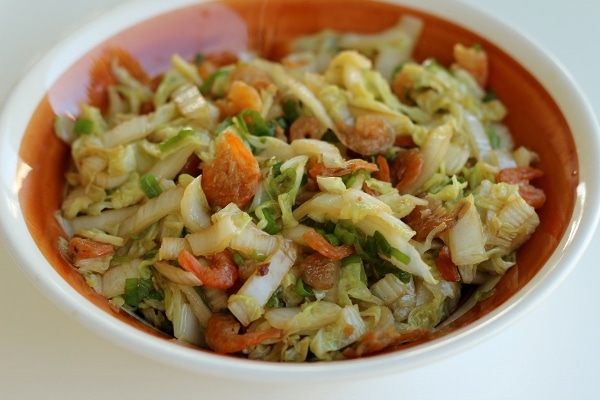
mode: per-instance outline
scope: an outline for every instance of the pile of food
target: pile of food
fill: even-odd
[[[118,310],[124,310],[182,342],[219,352],[260,360],[302,362],[360,357],[423,339],[467,308],[463,294],[476,288],[471,303],[492,294],[494,284],[515,262],[515,252],[530,236],[540,222],[535,210],[544,204],[545,194],[529,182],[543,174],[532,166],[538,155],[523,147],[515,148],[508,128],[501,123],[507,110],[488,88],[488,60],[485,50],[476,44],[455,44],[453,65],[444,66],[432,59],[417,64],[410,57],[423,23],[409,15],[384,32],[366,35],[325,31],[293,41],[289,54],[277,62],[249,54],[204,54],[191,61],[174,54],[170,70],[151,78],[127,52],[113,48],[92,69],[88,100],[77,116],[58,115],[54,131],[70,146],[73,166],[66,175],[67,192],[57,216],[67,234],[58,245],[86,281]]]

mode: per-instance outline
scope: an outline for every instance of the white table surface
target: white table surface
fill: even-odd
[[[301,387],[280,387],[276,390],[255,384],[235,385],[168,367],[127,351],[98,336],[65,314],[39,293],[11,259],[4,245],[0,242],[0,399],[173,399],[177,398],[300,399],[314,398],[353,399],[472,399],[600,399],[600,346],[597,311],[600,271],[597,259],[600,254],[600,236],[596,235],[589,249],[577,267],[561,286],[524,318],[486,342],[436,364],[398,375],[370,380],[315,386],[307,383]],[[583,88],[596,112],[600,116],[600,56],[597,42],[600,38],[600,0],[463,0],[491,13],[527,33],[557,56]],[[14,83],[39,55],[82,23],[124,0],[0,0],[0,100],[6,96]]]

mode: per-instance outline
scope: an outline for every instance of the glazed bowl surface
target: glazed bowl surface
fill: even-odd
[[[562,281],[581,257],[596,227],[600,204],[598,178],[599,128],[584,96],[560,63],[524,34],[486,14],[457,2],[441,0],[404,0],[395,2],[294,0],[201,2],[188,0],[131,2],[116,8],[75,32],[40,59],[13,91],[0,115],[0,147],[2,167],[0,220],[5,241],[21,267],[39,289],[67,313],[115,343],[156,360],[201,373],[241,379],[280,380],[328,379],[400,372],[441,359],[472,346],[497,333],[525,315]],[[94,292],[58,252],[56,239],[63,233],[53,214],[62,201],[68,150],[54,134],[52,128],[54,114],[77,113],[79,104],[87,99],[85,89],[92,61],[108,48],[117,46],[130,52],[152,76],[166,69],[174,52],[188,59],[198,52],[238,51],[252,50],[276,59],[288,39],[327,28],[343,31],[376,32],[394,24],[403,13],[418,16],[425,24],[414,55],[418,61],[433,57],[442,64],[451,63],[453,43],[482,44],[491,58],[490,86],[510,111],[506,121],[517,142],[540,154],[539,168],[546,174],[538,183],[547,195],[547,203],[539,211],[541,224],[531,239],[518,253],[517,264],[503,277],[492,296],[479,303],[433,339],[405,349],[368,358],[331,363],[276,364],[226,357],[170,342],[122,312],[117,314],[104,298]],[[365,15],[369,15],[369,24],[363,24]]]

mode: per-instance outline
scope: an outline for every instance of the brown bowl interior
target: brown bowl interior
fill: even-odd
[[[128,316],[111,308],[106,300],[88,287],[82,278],[60,255],[57,249],[57,238],[64,234],[52,215],[60,207],[64,185],[64,173],[68,163],[69,151],[54,135],[52,125],[55,113],[77,112],[77,105],[86,101],[85,87],[89,80],[89,70],[93,62],[107,49],[118,47],[129,51],[151,75],[165,71],[174,52],[191,59],[197,53],[254,49],[270,57],[278,57],[289,38],[327,28],[343,31],[374,32],[393,25],[402,14],[409,13],[424,19],[425,27],[415,52],[416,60],[433,57],[443,64],[451,63],[451,48],[457,41],[467,45],[481,43],[489,54],[491,67],[490,86],[510,110],[506,121],[518,145],[523,145],[537,152],[542,157],[538,166],[546,175],[535,182],[547,194],[547,202],[539,211],[541,224],[529,242],[518,252],[517,265],[503,277],[495,293],[446,329],[445,334],[472,323],[501,305],[518,292],[544,265],[557,246],[566,229],[573,210],[578,179],[578,163],[576,150],[569,127],[558,106],[537,80],[514,59],[491,42],[458,25],[435,16],[396,5],[358,0],[271,0],[258,7],[254,1],[228,1],[195,5],[159,16],[125,30],[107,40],[82,57],[52,85],[32,116],[20,148],[20,158],[31,170],[22,183],[19,195],[26,222],[33,238],[49,262],[63,278],[87,299],[111,315],[152,334],[156,334]]]

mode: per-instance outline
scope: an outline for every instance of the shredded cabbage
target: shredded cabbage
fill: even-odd
[[[543,204],[544,194],[530,182],[542,174],[532,166],[539,158],[533,150],[517,146],[503,120],[507,110],[477,82],[472,67],[458,62],[445,66],[432,59],[417,64],[411,57],[424,23],[408,14],[385,31],[369,34],[323,31],[291,41],[288,54],[279,63],[256,56],[225,54],[194,61],[173,54],[171,68],[149,81],[141,78],[115,59],[106,64],[116,83],[105,87],[109,105],[83,104],[78,116],[57,115],[54,126],[57,136],[71,147],[72,167],[66,174],[67,192],[56,215],[67,236],[58,243],[61,250],[92,288],[110,301],[184,343],[256,359],[291,362],[345,359],[358,346],[377,349],[377,337],[412,332],[431,332],[457,318],[477,301],[460,299],[465,286],[479,285],[488,294],[503,274],[516,264],[516,252],[540,224],[536,209]]]

